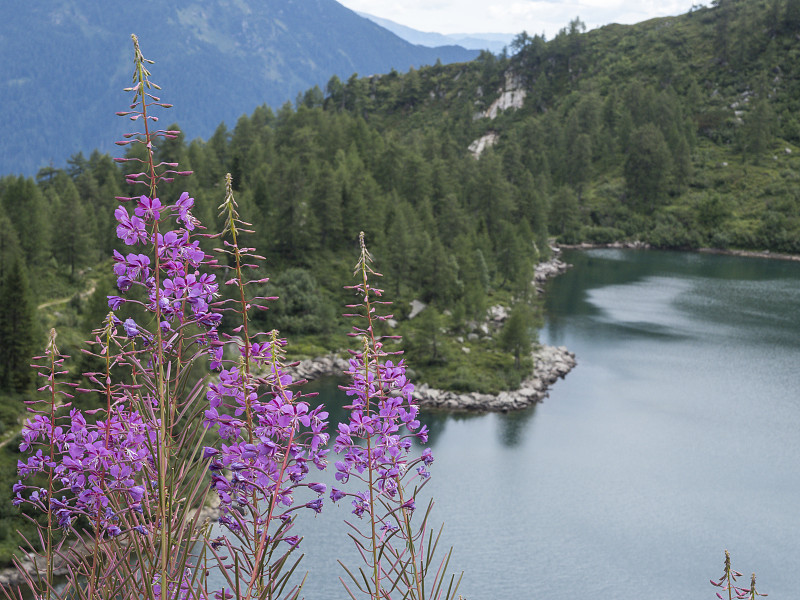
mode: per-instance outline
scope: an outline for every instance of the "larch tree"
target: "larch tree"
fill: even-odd
[[[0,290],[0,339],[4,340],[0,346],[0,387],[19,393],[30,389],[35,373],[29,366],[36,349],[37,332],[34,301],[29,287],[28,280],[20,259],[16,259],[2,282]]]

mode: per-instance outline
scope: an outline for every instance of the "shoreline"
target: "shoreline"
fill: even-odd
[[[775,253],[768,250],[762,251],[734,250],[728,249],[700,248],[695,251],[703,254],[724,255],[751,258],[756,258],[800,262],[800,255],[781,253]]]
[[[413,395],[421,407],[458,412],[507,412],[513,410],[520,410],[542,401],[549,395],[550,388],[560,379],[564,378],[577,364],[575,356],[565,347],[538,345],[532,354],[534,369],[522,382],[517,390],[505,390],[496,395],[477,392],[461,393],[433,388],[424,383],[416,386]],[[326,376],[341,376],[349,366],[348,360],[332,354],[324,356],[300,361],[294,371],[297,377],[311,380]],[[538,293],[544,293],[542,286],[547,280],[563,273],[572,266],[560,260],[560,248],[553,248],[553,256],[547,261],[537,264],[535,268],[534,284]]]
[[[648,243],[639,241],[623,242],[617,241],[603,244],[584,242],[577,244],[560,244],[559,249],[581,250],[600,249],[622,249],[645,250],[692,252],[704,254],[731,256],[800,262],[800,255],[762,250],[749,250],[727,249],[706,247],[682,249],[672,249],[654,248]]]

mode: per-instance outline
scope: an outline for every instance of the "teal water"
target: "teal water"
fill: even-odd
[[[435,517],[445,521],[444,541],[455,546],[451,564],[465,571],[461,592],[470,600],[505,598],[546,598],[556,600],[586,598],[666,600],[715,597],[709,579],[721,576],[725,548],[731,551],[734,566],[747,575],[755,570],[760,588],[774,598],[795,597],[800,500],[800,264],[699,254],[595,250],[567,254],[574,268],[549,284],[543,342],[568,347],[577,355],[578,367],[556,386],[543,404],[518,414],[469,416],[436,414],[429,416],[436,462],[430,489],[436,499]],[[345,598],[333,581],[340,573],[333,556],[343,554],[352,559],[344,529],[335,522],[348,513],[343,507],[309,520],[306,535],[307,598]]]

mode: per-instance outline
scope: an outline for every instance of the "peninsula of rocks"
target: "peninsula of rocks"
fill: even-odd
[[[415,387],[414,396],[421,406],[451,411],[506,412],[525,408],[543,400],[548,394],[551,387],[557,380],[566,376],[576,364],[575,355],[562,346],[558,347],[539,345],[532,354],[534,370],[522,383],[519,389],[503,391],[496,395],[476,392],[464,393],[436,389],[425,384]],[[349,367],[349,361],[335,354],[322,357],[300,361],[295,368],[295,377],[310,380],[326,376],[341,376]],[[565,272],[571,265],[560,260],[558,249],[553,249],[553,258],[536,266],[535,273],[535,284],[539,293],[543,291],[541,287],[547,279]],[[507,316],[507,311],[499,306],[489,310],[492,321],[502,322]]]

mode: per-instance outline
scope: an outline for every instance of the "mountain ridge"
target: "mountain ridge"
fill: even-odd
[[[265,0],[189,2],[176,7],[162,0],[146,0],[131,6],[122,4],[111,7],[97,0],[53,0],[45,3],[22,4],[6,12],[0,38],[0,52],[6,59],[0,67],[0,101],[6,116],[0,127],[5,143],[0,152],[0,171],[32,174],[36,169],[80,151],[111,150],[108,141],[124,132],[124,123],[112,115],[126,106],[120,90],[128,84],[131,70],[129,33],[138,32],[145,55],[159,58],[159,75],[156,80],[170,90],[164,100],[177,106],[171,116],[191,137],[210,137],[213,123],[230,122],[264,102],[275,108],[316,84],[321,87],[334,75],[345,78],[355,73],[366,75],[436,63],[462,62],[473,59],[479,53],[454,46],[434,49],[413,45],[332,0]]]
[[[446,34],[418,30],[391,20],[363,12],[356,12],[361,16],[368,19],[413,44],[434,47],[451,44],[456,44],[468,49],[481,50],[488,50],[496,54],[501,53],[505,47],[511,43],[516,34],[504,33],[462,33]]]

